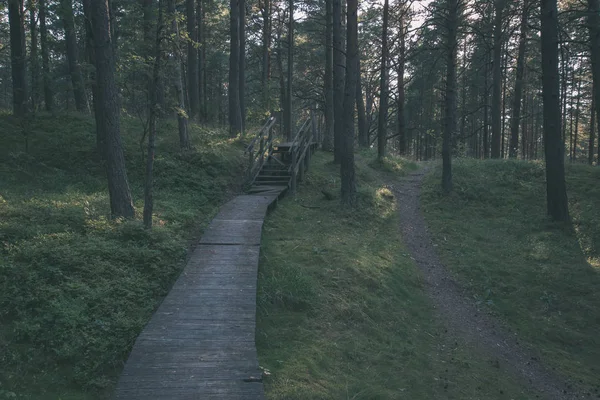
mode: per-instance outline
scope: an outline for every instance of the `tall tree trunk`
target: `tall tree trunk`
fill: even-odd
[[[86,58],[88,63],[92,65],[96,65],[95,50],[94,38],[91,14],[91,0],[82,0],[85,22],[84,21],[86,37],[85,44]],[[100,99],[99,90],[99,83],[97,77],[96,69],[95,68],[90,71],[90,76],[92,91],[92,103],[96,122],[102,118],[102,109],[99,103]],[[98,124],[96,124],[96,150],[100,159],[105,159],[105,151],[104,132]]]
[[[95,47],[96,73],[98,84],[98,105],[101,117],[96,122],[105,140],[106,169],[107,173],[111,211],[112,217],[134,217],[134,211],[131,194],[128,182],[120,132],[120,114],[117,89],[115,82],[115,63],[109,19],[109,9],[107,0],[96,0],[91,2],[90,7],[91,21]]]
[[[492,105],[492,127],[491,158],[500,158],[501,154],[501,132],[502,92],[502,56],[503,34],[502,30],[503,16],[503,12],[506,0],[495,0],[494,44],[493,53],[493,76],[492,80],[493,84]]]
[[[356,189],[354,155],[354,109],[356,101],[356,88],[359,62],[358,53],[358,27],[357,16],[358,0],[347,0],[347,22],[346,59],[347,65],[345,81],[344,106],[344,133],[341,139],[341,161],[340,165],[341,179],[341,201],[343,205],[351,206],[356,203]]]
[[[590,39],[590,49],[592,70],[593,82],[593,97],[594,109],[597,120],[597,128],[600,128],[600,0],[588,0],[588,24]],[[598,160],[597,165],[600,165],[600,133],[598,136]]]
[[[457,82],[456,71],[456,66],[458,39],[459,0],[447,0],[447,18],[446,22],[447,26],[446,61],[446,80],[445,103],[445,119],[443,135],[442,152],[442,190],[446,193],[451,192],[453,187],[451,163],[451,148],[452,138],[456,129],[456,86]]]
[[[36,4],[34,1],[30,0],[29,4],[30,20],[30,49],[31,79],[32,85],[30,97],[31,101],[31,109],[35,112],[37,108],[37,102],[39,83],[38,43],[36,9]]]
[[[198,42],[199,48],[197,52],[198,54],[198,103],[199,121],[206,121],[207,117],[207,104],[206,73],[205,56],[206,48],[205,50],[206,45],[204,25],[205,16],[204,0],[197,0],[197,9],[196,13],[198,38]]]
[[[332,17],[333,25],[332,29],[333,35],[333,77],[334,99],[334,163],[341,163],[341,142],[344,132],[343,109],[344,87],[344,76],[345,72],[343,43],[342,32],[342,7],[341,0],[332,0]]]
[[[588,162],[591,166],[594,162],[595,140],[596,133],[595,122],[595,98],[592,93],[592,100],[590,116],[590,126],[589,139],[588,158]],[[600,153],[599,156],[600,158]]]
[[[64,27],[65,35],[65,41],[67,52],[67,58],[72,85],[75,103],[77,111],[82,112],[89,112],[89,108],[85,91],[85,87],[79,63],[78,48],[72,5],[72,0],[60,0],[60,16]]]
[[[489,74],[489,56],[486,56],[486,62],[484,70],[485,76],[484,82],[485,86],[484,91],[484,117],[483,124],[484,122],[483,131],[483,158],[485,159],[489,158],[489,84],[488,80]]]
[[[325,25],[326,23],[325,38],[325,72],[324,81],[325,103],[325,129],[322,146],[325,151],[332,151],[334,148],[334,81],[333,72],[333,0],[325,0],[326,4]]]
[[[358,117],[358,143],[360,147],[365,148],[369,148],[369,139],[367,119],[365,109],[365,105],[363,97],[361,81],[361,74],[360,57],[357,57],[358,62],[357,71],[356,94],[356,105]]]
[[[242,132],[242,127],[239,90],[240,83],[239,80],[240,73],[239,72],[240,41],[239,28],[239,0],[230,0],[230,47],[229,70],[229,82],[228,86],[229,108],[229,116],[230,134],[233,138]]]
[[[406,151],[406,140],[404,108],[405,98],[404,72],[405,66],[404,67],[405,60],[405,32],[404,19],[402,16],[400,19],[399,33],[400,39],[400,44],[398,60],[397,81],[398,90],[397,105],[397,118],[398,150],[400,155],[405,155]]]
[[[188,85],[189,107],[189,115],[190,119],[195,119],[199,114],[199,101],[198,78],[198,49],[197,51],[198,38],[197,21],[196,17],[195,0],[186,0],[187,28],[187,32],[189,36],[187,47],[187,71]]]
[[[23,0],[9,0],[8,7],[10,34],[11,62],[13,97],[13,114],[18,117],[23,117],[27,112],[26,59],[24,20],[24,13]]]
[[[581,97],[581,79],[579,79],[577,89],[577,98],[575,112],[575,125],[574,130],[573,153],[573,161],[576,161],[577,155],[578,136],[579,126],[580,105]]]
[[[242,132],[245,130],[246,122],[246,102],[245,98],[246,76],[246,9],[245,0],[239,0],[239,6],[240,32],[239,30],[240,38],[239,79],[239,83],[240,109]]]
[[[543,103],[544,121],[544,136],[546,163],[547,209],[549,215],[556,221],[569,221],[568,203],[566,189],[564,167],[564,148],[560,132],[561,123],[558,62],[558,29],[557,0],[541,0],[541,38]]]
[[[154,56],[152,73],[149,77],[149,82],[148,87],[150,91],[148,108],[149,106],[148,139],[144,196],[143,222],[146,229],[151,229],[152,225],[153,204],[153,184],[154,186],[153,172],[155,153],[156,130],[157,120],[160,111],[159,108],[157,94],[157,88],[159,80],[161,63],[161,47],[163,28],[163,0],[159,0],[158,5],[158,17],[154,47]],[[147,60],[150,61],[150,56]]]
[[[187,114],[185,108],[185,94],[183,89],[181,53],[180,41],[181,39],[176,12],[175,0],[168,0],[168,12],[171,23],[171,32],[174,39],[173,57],[174,77],[173,76],[177,97],[178,105],[176,110],[178,123],[178,128],[180,147],[183,150],[187,150],[191,148],[191,144],[187,127],[188,121]]]
[[[48,112],[52,111],[54,107],[53,94],[51,86],[50,68],[49,59],[48,45],[46,21],[46,0],[39,0],[39,15],[40,35],[40,39],[42,62],[43,86],[45,108]]]
[[[271,55],[270,51],[271,47],[271,12],[272,14],[271,0],[264,0],[262,4],[261,11],[263,21],[262,32],[262,56],[261,79],[263,107],[270,110],[270,78],[271,74],[270,71],[271,63],[270,59]]]
[[[293,132],[294,127],[293,118],[293,57],[294,49],[294,0],[289,0],[288,5],[289,10],[288,31],[288,51],[287,74],[287,88],[286,105],[285,109],[287,125],[286,130],[286,136],[288,141],[293,139]]]
[[[383,14],[382,45],[382,51],[380,77],[380,104],[378,126],[378,159],[382,160],[386,153],[387,132],[388,93],[388,68],[389,50],[387,42],[388,38],[389,4],[389,0],[385,0],[384,3]]]
[[[528,19],[530,0],[525,0],[521,17],[520,28],[520,33],[517,58],[516,73],[512,111],[510,126],[511,132],[509,147],[509,158],[517,158],[518,145],[519,125],[521,117],[521,102],[524,84],[524,79],[525,59],[527,42],[528,26]]]

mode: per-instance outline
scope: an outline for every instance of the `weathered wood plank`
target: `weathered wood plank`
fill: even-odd
[[[115,395],[116,399],[167,399],[172,400],[195,399],[226,399],[263,400],[264,394],[262,382],[254,382],[261,377],[255,345],[256,288],[262,224],[269,205],[277,199],[276,195],[262,196],[238,196],[225,204],[207,229],[172,289],[136,341],[119,381]]]

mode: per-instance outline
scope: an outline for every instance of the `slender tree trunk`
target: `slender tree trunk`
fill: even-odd
[[[359,62],[358,51],[358,27],[357,16],[358,0],[347,0],[347,22],[346,59],[347,65],[345,81],[344,104],[344,134],[341,139],[342,145],[340,169],[341,175],[341,201],[343,205],[352,206],[356,203],[356,189],[354,155],[354,109],[356,101],[356,88]]]
[[[356,105],[358,117],[358,143],[360,147],[365,148],[369,148],[369,142],[367,120],[361,84],[361,74],[360,57],[357,57],[358,62],[357,71],[356,94]]]
[[[529,5],[531,0],[525,0],[521,17],[520,28],[520,33],[517,58],[516,73],[510,129],[511,128],[509,150],[509,158],[517,158],[518,144],[519,125],[521,117],[521,102],[524,84],[524,79],[525,59],[527,42]]]
[[[325,72],[324,81],[325,103],[325,129],[322,146],[324,150],[329,151],[334,150],[334,88],[333,65],[333,0],[325,0],[326,4],[325,25],[326,23],[325,40]]]
[[[239,0],[239,6],[240,32],[239,30],[240,38],[239,77],[239,83],[240,109],[242,132],[245,132],[246,122],[246,101],[245,97],[246,77],[246,9],[245,0]]]
[[[271,0],[264,0],[261,11],[263,20],[262,33],[262,58],[261,81],[263,101],[263,105],[265,108],[270,110],[270,78],[271,74],[270,70],[271,64],[270,58],[271,40]]]
[[[8,7],[10,34],[11,62],[13,97],[13,114],[18,117],[24,117],[27,111],[26,58],[25,41],[23,0],[9,0]]]
[[[384,156],[385,158],[387,137],[387,122],[388,100],[388,68],[389,50],[387,42],[388,38],[389,4],[389,0],[384,0],[383,17],[382,42],[382,52],[380,76],[380,104],[378,126],[378,159],[382,160]]]
[[[188,85],[189,107],[189,115],[190,119],[195,119],[199,114],[199,101],[198,78],[198,49],[197,51],[198,38],[197,21],[196,17],[195,0],[186,0],[187,27],[187,31],[189,38],[187,45],[187,71]]]
[[[344,88],[344,76],[345,72],[343,40],[342,35],[342,7],[341,0],[332,0],[333,42],[333,76],[334,98],[334,163],[341,163],[341,141],[344,134],[344,123],[343,119],[344,112],[343,108]]]
[[[49,60],[48,45],[46,21],[46,0],[39,0],[39,13],[40,35],[40,39],[42,62],[43,86],[45,107],[46,111],[50,112],[54,109],[53,92],[51,86],[50,67]]]
[[[541,0],[541,43],[542,65],[543,104],[544,112],[544,135],[546,166],[547,206],[548,214],[556,221],[569,221],[568,203],[566,189],[564,167],[564,148],[560,133],[561,122],[558,62],[558,31],[557,0]]]
[[[588,24],[590,39],[590,49],[592,70],[593,82],[593,99],[594,109],[597,120],[597,128],[600,128],[600,0],[588,0]],[[599,133],[598,148],[598,160],[597,165],[600,165],[600,135]]]
[[[67,52],[67,57],[72,84],[75,103],[77,111],[82,112],[89,112],[89,108],[85,91],[85,87],[79,63],[78,48],[74,20],[72,4],[72,0],[60,0],[60,14],[65,32],[65,41]]]
[[[82,0],[85,20],[86,43],[85,41],[86,56],[88,63],[92,65],[96,65],[95,48],[91,14],[91,0]],[[95,68],[90,71],[90,76],[92,91],[92,103],[96,122],[102,118],[102,108],[100,104],[99,83],[97,77],[96,69]],[[104,133],[99,124],[96,124],[96,150],[100,159],[105,159],[105,148]]]
[[[406,151],[406,132],[404,111],[405,95],[404,75],[405,65],[404,67],[405,59],[405,32],[404,19],[402,16],[400,19],[399,33],[400,39],[400,44],[398,60],[397,81],[398,90],[397,105],[397,118],[398,150],[400,155],[405,155]]]
[[[486,64],[484,69],[485,73],[485,77],[484,82],[485,86],[484,91],[484,112],[483,141],[483,151],[484,155],[483,158],[485,159],[489,158],[489,84],[488,80],[489,74],[489,59],[486,55]]]
[[[451,192],[453,187],[451,164],[451,148],[452,138],[456,129],[456,65],[458,41],[458,30],[459,0],[447,0],[447,32],[446,55],[446,80],[445,103],[445,121],[443,134],[442,155],[442,190],[446,193]]]
[[[171,23],[171,29],[174,40],[173,56],[174,76],[174,81],[178,104],[176,111],[177,115],[180,146],[181,150],[187,150],[191,148],[191,144],[187,127],[188,122],[187,113],[185,107],[185,94],[183,89],[181,53],[180,42],[181,37],[180,35],[176,12],[175,0],[168,0],[168,7],[169,19]]]
[[[30,30],[30,47],[31,81],[32,85],[30,97],[31,101],[31,109],[35,112],[37,108],[37,100],[39,84],[39,74],[38,51],[37,21],[36,14],[36,3],[30,0],[29,8],[30,16],[30,22],[29,26]]]
[[[565,55],[564,45],[561,41],[559,45],[560,46],[561,58],[562,72],[560,81],[561,87],[562,113],[561,139],[563,143],[566,141],[567,121],[565,117],[567,113],[567,104],[568,96],[567,98],[568,75],[568,71],[569,59],[568,54]]]
[[[96,68],[96,73],[98,84],[98,105],[101,117],[96,122],[104,140],[105,145],[106,165],[111,211],[112,217],[134,217],[134,211],[131,194],[128,182],[120,132],[120,114],[117,89],[115,82],[115,63],[109,19],[109,9],[107,0],[91,1],[90,7],[95,48]]]
[[[595,124],[595,99],[592,94],[592,100],[590,116],[590,126],[589,139],[588,158],[588,162],[591,166],[594,162],[595,140],[596,131]],[[600,158],[600,153],[599,156]]]
[[[159,111],[157,97],[157,87],[159,80],[161,64],[161,47],[163,24],[163,0],[159,0],[158,7],[158,17],[155,42],[154,47],[154,56],[152,74],[149,78],[149,109],[148,138],[144,198],[143,222],[146,229],[151,229],[152,225],[153,204],[153,187],[154,181],[153,176],[153,172],[155,153],[156,128]]]
[[[196,15],[197,23],[196,21],[198,35],[197,39],[199,47],[198,52],[198,66],[197,70],[198,78],[198,105],[199,121],[206,121],[207,117],[206,80],[205,47],[204,16],[205,12],[204,5],[204,0],[197,0],[197,6]]]
[[[240,77],[239,69],[240,65],[239,60],[240,53],[239,16],[239,0],[230,0],[230,42],[229,75],[228,93],[229,101],[229,116],[230,134],[233,138],[242,132],[242,125],[240,104],[239,75]]]
[[[492,127],[491,158],[500,158],[501,152],[501,124],[502,96],[502,67],[501,69],[502,57],[503,34],[502,32],[503,12],[505,5],[505,0],[495,0],[494,44],[493,53],[493,76],[492,80],[493,84],[492,103]]]
[[[574,130],[573,153],[573,161],[576,161],[577,155],[578,138],[579,124],[580,105],[581,95],[581,79],[578,80],[577,94],[577,98],[575,112],[575,125]]]
[[[287,141],[292,140],[294,135],[293,128],[294,130],[293,111],[293,62],[294,46],[294,0],[289,0],[288,5],[289,10],[288,31],[288,51],[287,74],[287,94],[285,111],[287,115],[286,119],[288,124],[286,131]]]

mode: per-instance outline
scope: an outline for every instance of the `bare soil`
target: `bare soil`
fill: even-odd
[[[424,176],[427,172],[427,167],[402,178],[398,179],[390,185],[390,189],[395,193],[400,213],[400,225],[405,243],[413,258],[423,274],[425,289],[433,301],[440,319],[445,326],[444,339],[453,342],[456,337],[467,342],[474,351],[479,351],[491,358],[498,367],[506,370],[527,385],[534,391],[539,393],[538,398],[553,400],[564,400],[590,398],[580,394],[573,384],[558,376],[543,364],[533,352],[520,344],[518,336],[507,328],[484,310],[480,309],[473,299],[469,298],[459,283],[455,281],[436,253],[435,249],[419,206],[419,196]]]

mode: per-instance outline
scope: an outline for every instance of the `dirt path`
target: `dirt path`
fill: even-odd
[[[543,398],[561,400],[588,398],[574,392],[571,385],[548,370],[531,354],[519,345],[517,336],[510,334],[493,318],[477,308],[474,302],[466,296],[463,290],[450,274],[438,258],[419,207],[419,195],[423,179],[427,172],[427,168],[397,180],[391,187],[396,195],[399,207],[402,233],[408,249],[424,276],[426,290],[434,302],[439,315],[448,330],[447,334],[459,337],[491,357],[496,359],[503,368],[513,372],[515,376],[521,376],[525,384],[529,384],[531,388],[539,392]]]

